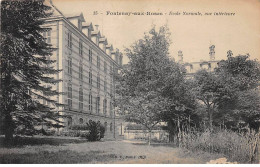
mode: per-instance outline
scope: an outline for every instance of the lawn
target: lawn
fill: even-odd
[[[192,155],[188,155],[178,148],[175,148],[168,144],[153,144],[149,146],[145,143],[141,141],[129,141],[125,140],[115,141],[111,141],[89,142],[83,139],[75,138],[56,138],[48,137],[50,138],[36,136],[38,137],[28,137],[19,139],[16,146],[12,147],[6,147],[1,144],[0,153],[0,164],[6,163],[21,164],[27,163],[32,164],[56,164],[63,163],[61,164],[76,163],[146,163],[174,163],[181,164],[179,163],[192,164],[205,163],[216,156],[214,154],[214,157],[207,155],[208,157],[199,158]],[[2,137],[0,140],[2,144]]]

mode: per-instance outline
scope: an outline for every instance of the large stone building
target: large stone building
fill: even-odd
[[[183,59],[183,55],[182,51],[178,51],[178,62],[184,66],[187,71],[187,77],[191,77],[192,76],[198,71],[202,69],[205,69],[210,72],[214,71],[214,67],[215,69],[218,65],[218,62],[221,60],[215,60],[215,47],[216,46],[212,45],[208,48],[210,49],[209,56],[209,60],[202,60],[194,62],[184,62]]]
[[[94,27],[91,22],[88,22],[81,13],[72,15],[65,15],[55,7],[51,1],[48,5],[52,7],[54,15],[46,20],[45,27],[51,28],[51,30],[43,34],[47,42],[53,45],[53,47],[58,48],[53,53],[53,59],[56,60],[55,68],[63,71],[56,75],[56,78],[62,80],[62,81],[54,87],[60,92],[64,92],[64,94],[55,97],[58,102],[66,105],[66,107],[62,107],[59,109],[61,114],[68,116],[63,119],[65,127],[63,131],[74,125],[83,125],[90,120],[99,121],[105,126],[106,130],[105,137],[112,138],[118,136],[122,127],[115,112],[113,102],[115,86],[112,73],[117,71],[120,66],[122,66],[122,54],[110,44],[108,42],[104,35],[99,32],[98,25]]]

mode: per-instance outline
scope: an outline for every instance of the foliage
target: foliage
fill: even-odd
[[[105,131],[105,127],[102,125],[101,124],[99,121],[97,122],[90,120],[89,121],[87,124],[88,128],[89,128],[89,132],[86,136],[86,138],[90,141],[98,141],[102,139],[100,138],[104,138]]]
[[[128,64],[120,71],[119,75],[115,77],[118,83],[116,89],[117,96],[116,103],[120,109],[120,113],[125,116],[125,121],[133,122],[145,126],[149,131],[161,121],[167,121],[177,120],[176,116],[184,111],[191,111],[194,107],[193,102],[191,102],[191,96],[184,96],[189,94],[185,86],[189,84],[185,82],[184,75],[185,71],[182,67],[169,58],[169,54],[168,51],[170,43],[169,38],[170,34],[167,26],[161,26],[157,32],[155,25],[149,32],[149,34],[145,34],[144,38],[137,41],[130,49],[126,49],[126,54],[130,60]]]
[[[218,106],[218,120],[221,119],[226,122],[226,125],[230,128],[237,129],[240,127],[244,127],[248,125],[252,128],[256,130],[260,127],[260,97],[259,93],[260,69],[260,64],[255,60],[250,60],[248,55],[239,55],[235,57],[230,57],[226,60],[221,61],[218,68],[216,68],[216,73],[229,90],[232,90],[233,94],[230,98],[230,100],[225,102]]]
[[[69,129],[74,130],[89,130],[89,126],[87,125],[74,125],[70,127],[69,128]]]
[[[44,38],[41,33],[49,31],[49,28],[43,28],[44,18],[51,16],[50,7],[44,5],[44,0],[26,1],[5,1],[1,1],[1,94],[0,98],[1,106],[1,119],[3,119],[4,133],[7,140],[11,140],[16,128],[24,129],[22,132],[33,134],[35,132],[34,125],[41,124],[49,126],[60,127],[58,118],[59,114],[57,108],[60,104],[49,98],[60,94],[57,91],[52,89],[51,85],[57,84],[60,81],[55,79],[52,77],[60,71],[51,66],[55,61],[51,60],[52,53],[54,50],[51,45],[46,43]],[[50,107],[41,103],[42,99],[50,103],[53,107]],[[46,87],[47,84],[51,87]]]
[[[117,96],[116,103],[120,108],[121,114],[124,114],[127,121],[134,122],[144,125],[147,129],[151,129],[154,126],[161,121],[160,113],[165,110],[165,108],[167,101],[162,97],[161,90],[161,84],[164,82],[160,79],[164,76],[163,71],[166,70],[169,60],[168,56],[169,38],[168,27],[161,27],[158,33],[154,26],[149,32],[149,34],[145,34],[144,39],[141,39],[134,44],[130,49],[126,49],[126,54],[130,60],[128,64],[122,69],[120,73],[116,78],[118,82],[117,87]]]
[[[245,55],[239,55],[235,57],[233,57],[229,56],[227,60],[223,60],[219,62],[219,67],[217,67],[215,71],[220,77],[226,81],[232,82],[233,89],[234,88],[238,89],[241,91],[253,89],[258,87],[259,86],[260,74],[260,66],[259,62],[256,61],[258,60],[252,60],[248,59],[250,58],[249,54]]]
[[[207,72],[206,70],[202,70],[197,72],[194,77],[194,85],[193,92],[197,100],[204,104],[206,112],[208,113],[206,117],[211,128],[211,130],[213,125],[218,126],[224,126],[230,129],[236,130],[241,127],[249,124],[251,128],[258,129],[260,124],[259,117],[260,113],[259,106],[259,91],[258,87],[260,79],[260,68],[259,63],[255,60],[249,60],[249,55],[239,55],[235,57],[229,56],[227,60],[223,60],[219,62],[219,66],[216,68],[214,72]],[[203,110],[202,106],[200,110]]]
[[[223,103],[230,103],[231,98],[234,93],[234,89],[233,89],[220,78],[216,75],[212,73],[205,70],[200,70],[195,74],[194,79],[194,88],[192,89],[195,96],[198,101],[205,105],[208,116],[207,115],[208,120],[208,124],[212,130],[213,114],[217,110],[218,106],[222,104]]]

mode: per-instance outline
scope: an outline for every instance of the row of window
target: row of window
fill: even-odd
[[[68,102],[68,106],[71,110],[72,106],[72,85],[70,82],[68,85],[68,94],[67,98]],[[82,86],[80,86],[79,91],[79,110],[82,111],[83,111],[83,100],[84,102],[83,95],[83,90]],[[89,112],[92,113],[93,111],[92,95],[90,93],[89,96],[89,103],[88,101],[89,108]],[[99,114],[100,112],[100,97],[98,97],[100,96],[96,97],[96,113]],[[107,114],[107,99],[104,99],[103,102],[103,112],[106,116]],[[111,101],[110,104],[110,115],[112,115],[113,105]]]
[[[71,76],[72,74],[72,58],[70,57],[68,57],[67,66],[68,64],[68,72]],[[79,64],[79,71],[80,75],[79,78],[80,78],[83,72],[83,65],[81,61]],[[107,75],[107,64],[108,63],[104,62],[104,71]],[[110,65],[110,70],[112,76],[113,69],[112,65],[111,67]],[[99,67],[100,65],[100,61],[97,62],[99,62],[98,65]],[[98,60],[100,60],[99,57]]]
[[[68,33],[68,47],[71,51],[72,49],[72,34],[70,33]],[[83,45],[81,39],[79,42],[79,54],[82,58],[83,54]],[[89,49],[89,62],[92,63],[92,58],[93,56],[92,49]],[[100,58],[101,57],[97,56],[97,66],[99,70],[100,68]],[[107,63],[108,62],[104,61],[104,72],[107,73]],[[112,70],[111,71],[112,73]]]
[[[71,77],[72,75],[72,58],[69,57],[68,60],[68,72]],[[82,63],[79,63],[79,79],[82,80],[83,80],[83,67]],[[92,71],[89,71],[89,84],[92,85]],[[100,76],[97,76],[97,88],[100,89]],[[107,91],[107,81],[104,81],[104,91]],[[112,85],[111,83],[111,88],[110,92],[112,95]]]

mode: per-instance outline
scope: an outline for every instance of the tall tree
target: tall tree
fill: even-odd
[[[116,102],[120,109],[121,114],[125,116],[126,121],[134,122],[145,126],[149,132],[149,144],[150,142],[151,129],[160,122],[167,122],[173,119],[169,119],[170,113],[169,115],[170,110],[177,111],[183,111],[183,104],[181,100],[186,101],[181,97],[183,96],[184,84],[184,72],[182,68],[169,57],[169,53],[168,51],[170,43],[169,38],[170,34],[167,26],[163,26],[158,29],[158,32],[154,26],[149,32],[149,34],[145,34],[144,38],[137,41],[131,48],[126,50],[126,54],[130,60],[128,64],[124,67],[116,78],[118,82],[117,87],[117,96]],[[171,118],[177,116],[172,114]]]
[[[120,109],[121,114],[125,115],[126,121],[134,122],[140,124],[144,126],[148,129],[149,133],[149,145],[150,143],[150,137],[152,128],[161,121],[160,113],[166,110],[166,106],[167,100],[164,98],[162,96],[161,90],[163,82],[161,78],[165,76],[165,71],[169,65],[168,49],[169,47],[169,34],[167,26],[160,27],[159,31],[156,30],[155,25],[149,32],[149,34],[145,34],[144,38],[137,41],[130,49],[126,49],[126,54],[130,60],[128,64],[121,71],[117,77],[116,76],[118,82],[117,87],[117,96],[116,103]]]
[[[260,124],[260,112],[259,103],[260,99],[259,95],[260,67],[260,63],[256,60],[250,60],[250,55],[240,55],[233,57],[229,55],[227,60],[223,60],[219,63],[219,67],[216,69],[216,73],[222,81],[226,83],[235,93],[229,103],[223,103],[218,107],[219,113],[220,118],[225,119],[227,125],[230,124],[229,127],[233,126],[233,127],[237,128],[240,126],[239,123],[246,125],[248,125],[252,128],[258,129]]]
[[[45,86],[55,84],[61,81],[54,79],[53,75],[60,72],[51,66],[55,61],[50,59],[54,50],[51,45],[46,43],[42,33],[51,30],[48,28],[43,28],[44,18],[51,17],[50,7],[45,5],[44,0],[22,1],[15,1],[5,0],[1,2],[1,98],[1,115],[3,122],[5,138],[7,142],[12,140],[13,134],[19,130],[23,129],[23,132],[35,133],[35,125],[41,124],[59,127],[59,124],[57,108],[60,104],[50,98],[51,97],[60,94],[55,90],[53,90],[51,86]],[[51,107],[40,102],[44,100],[53,105]]]
[[[208,72],[204,70],[197,72],[194,77],[194,86],[193,91],[197,100],[201,101],[205,105],[208,115],[209,124],[211,128],[213,124],[218,125],[225,125],[229,128],[235,127],[238,128],[238,124],[242,122],[258,128],[259,124],[259,105],[257,105],[259,101],[259,89],[260,69],[259,63],[255,60],[249,60],[249,55],[241,55],[234,57],[229,53],[227,60],[223,60],[219,62],[219,66],[215,70],[214,72]]]

